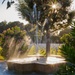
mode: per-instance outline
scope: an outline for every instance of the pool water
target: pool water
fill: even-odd
[[[8,70],[6,62],[0,62],[0,75],[54,75],[52,74],[44,74],[32,72],[32,73],[23,74],[15,73],[14,71],[10,71]]]

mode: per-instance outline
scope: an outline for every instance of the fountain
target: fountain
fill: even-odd
[[[60,65],[64,63],[65,63],[65,62],[64,58],[63,58],[56,56],[51,56],[45,57],[41,56],[38,54],[37,54],[33,56],[28,56],[28,55],[24,57],[18,58],[14,57],[16,58],[11,58],[7,61],[8,69],[10,70],[14,70],[14,71],[23,73],[26,72],[39,72],[48,73],[52,73],[56,72],[59,68]],[[33,8],[34,12],[33,17],[36,23],[37,24],[37,15],[36,4],[35,2]],[[36,51],[38,48],[38,36],[37,38],[38,34],[37,36],[38,29],[38,25],[37,25],[36,32],[36,45],[37,43],[36,47],[37,45]],[[21,44],[19,44],[17,48],[16,46],[17,50],[18,48]]]
[[[21,58],[15,59],[11,59],[7,61],[8,69],[10,70],[14,70],[14,71],[23,73],[26,72],[37,72],[48,73],[52,73],[56,72],[59,68],[60,65],[66,62],[65,61],[63,58],[60,58],[56,56],[52,56],[45,58],[47,57],[37,56],[28,56],[24,58],[19,59]]]
[[[60,65],[64,63],[65,63],[65,62],[64,58],[62,58],[58,56],[52,56],[52,55],[47,57],[43,56],[42,56],[38,53],[34,55],[28,55],[27,52],[26,52],[22,54],[21,53],[19,50],[20,49],[22,45],[27,44],[29,45],[30,41],[29,39],[28,41],[28,37],[25,37],[24,39],[19,42],[15,43],[15,39],[13,38],[12,37],[9,41],[8,39],[9,47],[9,51],[8,49],[9,55],[11,55],[9,59],[10,60],[7,60],[8,71],[9,70],[14,70],[14,71],[19,73],[20,71],[21,73],[28,72],[39,72],[48,73],[52,73],[56,72],[59,68]],[[14,48],[14,52],[12,52],[13,50]]]

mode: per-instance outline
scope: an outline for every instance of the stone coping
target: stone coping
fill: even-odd
[[[16,58],[14,61],[14,58],[12,62],[12,60],[8,60],[7,62],[8,68],[9,70],[13,70],[17,72],[24,72],[22,73],[27,72],[37,72],[48,73],[52,73],[56,72],[59,68],[60,65],[65,64],[65,63],[64,59],[62,62],[58,63],[59,62],[54,63],[56,59],[54,59],[54,60],[51,64],[51,61],[48,63],[45,62],[47,61],[45,57],[41,57],[37,60],[32,59],[35,60],[30,62],[29,60],[31,60],[31,57],[29,58],[30,57],[26,58],[26,59],[30,59],[26,61],[28,62],[23,61],[23,62],[20,61],[24,59],[19,60],[21,59],[16,60]],[[59,58],[62,59],[64,58]],[[61,61],[60,59],[59,61]],[[34,58],[35,58],[35,57],[34,56]],[[51,58],[51,57],[50,56],[50,58]],[[53,57],[52,58],[53,60]],[[58,57],[57,56],[57,58],[58,58]],[[53,64],[52,65],[52,63],[53,63]]]

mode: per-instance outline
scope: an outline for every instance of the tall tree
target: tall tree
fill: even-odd
[[[47,41],[46,46],[47,56],[48,56],[50,52],[49,53],[50,49],[50,32],[56,30],[57,30],[61,28],[68,27],[66,26],[70,25],[71,22],[74,16],[74,12],[69,11],[70,8],[69,8],[71,4],[72,0],[17,0],[19,1],[18,8],[18,9],[21,13],[21,14],[25,20],[26,18],[27,22],[28,20],[30,24],[36,24],[41,25],[41,28],[42,26],[44,30],[46,30],[47,37]]]

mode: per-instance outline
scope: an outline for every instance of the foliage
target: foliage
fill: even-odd
[[[3,49],[1,54],[5,57],[6,57],[6,58],[10,56],[10,53],[12,55],[18,45],[20,45],[18,52],[19,50],[23,52],[24,52],[24,47],[26,51],[28,49],[26,48],[27,46],[23,44],[26,44],[26,40],[25,42],[24,37],[26,36],[26,32],[25,31],[20,29],[21,28],[16,26],[14,27],[6,29],[8,30],[2,31],[4,32],[0,34],[0,40],[1,38],[0,43],[0,44]],[[8,51],[11,50],[11,52]],[[11,49],[12,47],[12,51]]]
[[[69,11],[70,6],[71,4],[71,0],[18,0],[19,2],[18,6],[17,7],[18,11],[20,11],[21,16],[28,21],[29,21],[30,24],[38,26],[36,27],[37,29],[39,25],[39,29],[37,30],[41,29],[41,33],[44,33],[45,29],[47,32],[46,31],[47,36],[46,34],[47,38],[46,46],[47,54],[46,52],[47,56],[49,55],[48,52],[51,50],[49,50],[50,48],[50,44],[49,46],[50,40],[49,41],[50,37],[50,31],[49,30],[53,31],[58,30],[62,28],[65,28],[70,25],[75,14],[75,12],[73,11]]]
[[[68,34],[62,35],[64,36],[60,39],[62,40],[64,44],[61,49],[62,53],[62,54],[66,59],[68,61],[74,64],[75,64],[74,60],[75,56],[74,53],[75,55],[75,23],[74,21],[74,25],[71,32]]]
[[[0,45],[0,56],[2,52],[2,47]]]
[[[21,53],[22,54],[26,53],[26,52],[28,49],[28,45],[24,44],[23,44],[20,49]]]
[[[61,74],[59,75],[62,75],[65,71],[66,74],[63,74],[65,75],[75,75],[75,60],[74,62],[75,58],[75,23],[74,21],[74,25],[70,34],[67,34],[62,37],[62,41],[64,42],[64,45],[62,45],[61,50],[62,56],[66,59],[67,63],[64,67],[62,67],[60,68],[62,69],[57,72]],[[68,67],[68,70],[66,70],[66,67]],[[59,72],[62,71],[62,73]],[[58,74],[57,73],[57,75],[58,75]]]
[[[39,54],[42,56],[46,56],[46,50],[42,48],[39,50]]]
[[[29,24],[27,24],[26,26],[25,24],[25,29],[27,32],[27,33],[31,38],[34,43],[35,41],[35,37],[34,36],[36,27]]]
[[[42,56],[46,56],[46,49],[44,48],[39,48],[38,53],[36,53],[36,50],[34,49],[36,49],[34,45],[28,50],[28,55],[33,55],[38,54]],[[57,50],[53,48],[52,47],[50,51],[51,55],[61,55],[61,53],[60,49]]]
[[[75,64],[75,60],[74,62],[75,56],[75,49],[70,45],[63,45],[61,49],[62,54],[63,58],[64,56],[67,61],[72,63]]]
[[[0,55],[0,60],[4,60],[4,57]]]
[[[58,71],[53,75],[75,75],[75,65],[73,65],[69,63],[66,64],[62,65],[61,64],[59,71]]]
[[[68,34],[63,35],[60,39],[63,43],[69,43],[69,40],[73,39],[72,38],[71,34],[70,33]]]
[[[4,22],[0,22],[0,32],[1,34],[4,30],[11,29],[11,28],[16,26],[20,27],[21,30],[24,30],[25,27],[23,23],[21,23],[18,21],[6,23],[6,21],[2,21]]]
[[[35,55],[36,53],[35,46],[33,45],[29,50],[28,55]]]
[[[1,54],[3,50],[3,49],[0,45],[0,60],[3,60],[4,59],[2,55],[1,57]]]
[[[61,0],[21,0],[23,1],[19,0],[18,0],[19,2],[18,6],[17,7],[18,11],[20,11],[21,16],[28,21],[29,21],[29,23],[35,24],[36,17],[34,14],[34,18],[32,14],[33,12],[33,6],[35,2],[37,6],[37,12],[38,10],[37,14],[40,10],[40,15],[39,13],[40,17],[38,18],[37,19],[39,24],[40,22],[41,27],[42,26],[46,18],[48,22],[45,24],[44,29],[48,30],[48,29],[52,28],[51,29],[57,30],[61,28],[68,27],[66,26],[70,25],[71,22],[74,16],[74,12],[70,11],[69,13],[69,10],[68,10],[71,4],[71,0],[65,0],[67,1]],[[57,5],[56,8],[52,8],[52,5],[55,4]],[[66,20],[65,22],[63,21]]]

